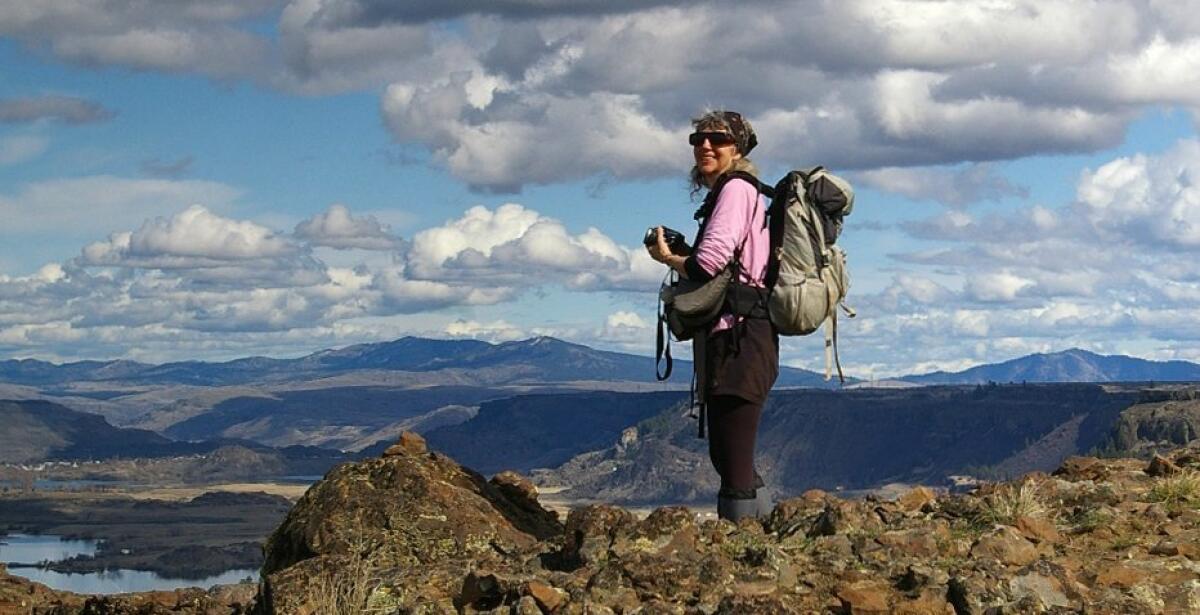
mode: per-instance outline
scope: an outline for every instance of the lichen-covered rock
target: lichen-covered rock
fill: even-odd
[[[562,529],[554,514],[538,506],[530,485],[508,475],[490,483],[480,475],[439,454],[426,452],[421,439],[403,436],[385,457],[339,466],[308,490],[267,542],[259,607],[261,613],[296,613],[323,603],[330,595],[354,594],[370,601],[378,589],[386,589],[388,604],[446,604],[461,591],[461,569],[486,566],[537,553],[540,540],[560,536]],[[380,575],[402,576],[406,582],[400,588]],[[313,577],[325,580],[314,584]]]

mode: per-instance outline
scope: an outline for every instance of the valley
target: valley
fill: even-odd
[[[563,513],[587,503],[620,503],[646,514],[656,505],[683,504],[707,511],[718,485],[688,409],[684,382],[654,383],[651,359],[601,352],[547,338],[498,345],[406,338],[392,342],[320,352],[295,360],[252,358],[217,364],[191,362],[156,366],[126,362],[85,362],[60,366],[26,361],[0,362],[0,432],[0,533],[29,533],[100,539],[104,546],[94,556],[53,564],[55,570],[137,569],[192,577],[259,566],[265,538],[309,485],[340,464],[379,458],[404,430],[423,434],[431,448],[487,476],[513,469],[546,490],[546,504]],[[785,370],[764,411],[758,447],[760,469],[776,501],[816,488],[849,496],[896,494],[917,483],[947,490],[954,481],[998,480],[1055,468],[1073,454],[1150,454],[1194,439],[1200,430],[1200,403],[1191,385],[1161,383],[1187,366],[1137,363],[1067,352],[1029,357],[1027,363],[936,376],[937,380],[974,379],[998,373],[1066,378],[1072,369],[1101,383],[1029,382],[920,385],[876,387],[866,381],[835,390],[810,371]],[[1135,374],[1160,383],[1104,383],[1110,374]]]

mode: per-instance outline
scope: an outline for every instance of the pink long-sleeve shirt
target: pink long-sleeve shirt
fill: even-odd
[[[743,284],[764,288],[770,248],[769,230],[765,227],[766,206],[765,199],[751,183],[739,178],[733,178],[726,183],[719,194],[703,235],[693,253],[697,263],[710,275],[718,274],[732,260],[734,252],[745,238],[740,258],[741,268],[739,280]],[[719,318],[711,331],[715,332],[733,327],[734,315],[727,314]]]

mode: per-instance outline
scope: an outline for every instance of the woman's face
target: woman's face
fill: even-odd
[[[696,167],[705,178],[707,183],[711,184],[719,175],[729,169],[735,160],[741,158],[741,154],[737,150],[736,146],[730,138],[721,144],[722,139],[715,139],[703,138],[699,143],[693,146],[693,151]],[[702,136],[705,132],[698,132]],[[714,140],[719,142],[713,144]]]

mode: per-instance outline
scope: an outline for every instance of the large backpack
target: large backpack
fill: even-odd
[[[766,218],[770,236],[770,255],[766,277],[766,312],[779,334],[787,336],[809,335],[825,324],[826,381],[830,379],[835,364],[840,382],[845,382],[837,351],[837,311],[840,306],[850,318],[857,314],[843,302],[850,287],[845,252],[835,243],[842,229],[844,217],[852,211],[855,193],[848,182],[819,166],[809,169],[791,171],[772,188],[748,173],[736,172],[726,175],[710,194],[713,198],[725,181],[737,177],[753,183],[761,193],[772,199]],[[694,331],[706,328],[725,309],[729,308],[730,291],[735,298],[742,288],[737,282],[737,275],[727,270],[706,284],[664,283],[658,319],[656,364],[666,359],[666,372],[656,371],[659,381],[669,378],[672,368],[670,345],[665,329],[681,341],[691,338]],[[694,309],[698,316],[681,316],[671,303],[685,296],[704,309]],[[733,313],[744,314],[738,307],[760,310],[761,298],[735,302]]]
[[[852,211],[855,193],[848,182],[819,166],[811,169],[791,171],[772,188],[760,185],[760,189],[773,200],[767,215],[770,228],[771,255],[767,274],[769,317],[781,335],[808,335],[825,323],[826,380],[831,378],[832,367],[836,362],[839,379],[844,380],[837,352],[837,311],[840,306],[850,318],[856,313],[843,302],[850,287],[845,252],[835,243],[841,231],[844,217]]]

